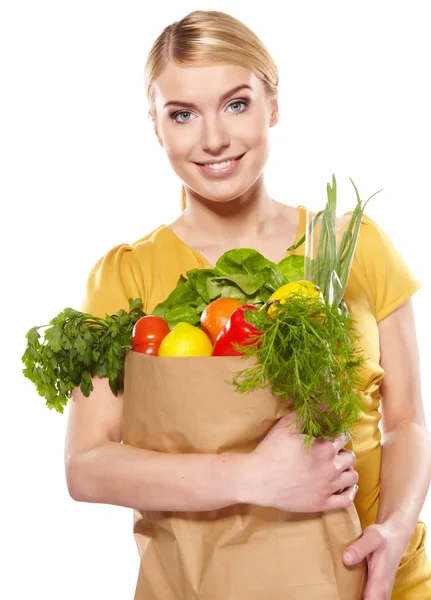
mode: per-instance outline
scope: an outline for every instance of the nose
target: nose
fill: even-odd
[[[211,153],[218,154],[221,149],[229,146],[230,142],[228,133],[221,120],[217,117],[209,118],[204,122],[201,141],[202,149]]]

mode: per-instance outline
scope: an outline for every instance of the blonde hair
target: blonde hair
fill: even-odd
[[[148,55],[145,67],[145,87],[150,109],[148,114],[154,121],[155,117],[154,99],[155,95],[154,83],[170,61],[186,66],[205,66],[217,63],[226,63],[238,65],[249,69],[262,80],[266,94],[270,97],[278,93],[279,74],[276,64],[267,49],[253,31],[236,18],[224,12],[209,10],[196,10],[166,27],[155,41]],[[186,189],[182,183],[180,206],[183,211],[186,207]]]

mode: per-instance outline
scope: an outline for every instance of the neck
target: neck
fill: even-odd
[[[222,245],[226,242],[244,239],[250,240],[258,238],[268,232],[268,228],[277,218],[279,210],[279,204],[270,197],[265,187],[260,179],[244,194],[228,201],[219,201],[209,200],[188,190],[187,195],[186,209],[182,213],[181,221],[193,235],[203,240],[211,240],[218,239]]]

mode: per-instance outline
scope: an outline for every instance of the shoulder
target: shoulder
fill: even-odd
[[[364,213],[362,216],[355,251],[355,256],[364,269],[368,272],[370,268],[383,260],[385,253],[391,252],[395,250],[395,246],[384,228],[367,214]],[[350,210],[348,214],[352,214]]]
[[[389,274],[394,271],[407,273],[409,269],[405,258],[399,248],[397,242],[388,232],[385,225],[380,223],[373,219],[368,214],[363,214],[355,252],[356,257],[369,276],[376,272],[383,274]]]
[[[121,308],[127,310],[129,298],[141,298],[145,308],[147,299],[147,288],[146,284],[147,270],[151,268],[151,254],[160,241],[158,233],[164,229],[162,225],[133,243],[122,243],[115,246],[102,255],[92,267],[87,278],[86,291],[81,310],[88,313],[103,317],[107,314],[113,314]]]
[[[137,267],[140,262],[140,258],[144,253],[149,253],[153,250],[163,241],[163,237],[165,226],[161,225],[134,242],[130,243],[122,243],[113,247],[100,257],[93,267],[92,272],[98,272],[102,268],[108,268],[111,270],[117,270],[126,271]]]
[[[155,250],[159,250],[161,246],[167,244],[170,238],[170,230],[166,225],[162,224],[157,227],[134,242],[130,246],[131,251],[133,252],[135,256],[143,252],[151,252]]]
[[[377,321],[379,322],[404,302],[421,287],[421,283],[416,277],[405,258],[397,247],[396,243],[390,237],[383,226],[378,223],[369,216],[364,214],[361,223],[354,255],[354,261],[357,271],[372,297]]]
[[[362,246],[366,243],[375,243],[382,239],[386,235],[382,227],[365,212],[362,216],[358,238],[358,245],[360,241]],[[354,214],[350,210],[348,214]]]

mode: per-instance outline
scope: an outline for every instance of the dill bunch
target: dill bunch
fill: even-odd
[[[250,341],[250,345],[233,344],[244,354],[242,358],[255,357],[256,365],[235,373],[232,383],[241,394],[270,386],[272,394],[279,397],[280,402],[288,402],[291,410],[297,413],[296,423],[300,432],[306,435],[303,448],[308,449],[316,438],[329,438],[333,440],[343,432],[350,433],[350,429],[360,416],[360,410],[366,410],[360,393],[356,391],[361,381],[357,372],[366,359],[355,343],[359,337],[352,327],[354,322],[351,316],[334,305],[323,303],[318,297],[302,295],[296,292],[291,294],[286,301],[278,304],[276,316],[267,314],[267,304],[258,311],[250,310],[245,311],[246,320],[262,332],[262,336]]]

